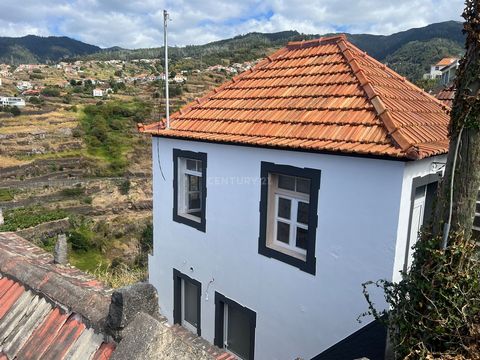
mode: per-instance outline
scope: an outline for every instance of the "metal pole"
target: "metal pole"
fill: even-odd
[[[168,52],[167,29],[167,24],[169,15],[168,14],[166,10],[164,10],[164,44],[165,64],[164,68],[165,78],[165,88],[166,110],[166,128],[170,130],[169,102],[169,83],[168,60]]]

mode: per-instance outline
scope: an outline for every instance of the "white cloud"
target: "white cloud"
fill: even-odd
[[[313,1],[261,0],[226,1],[206,0],[23,0],[21,6],[12,0],[2,0],[0,16],[0,36],[21,36],[29,34],[44,35],[66,35],[86,42],[104,47],[119,46],[128,48],[149,47],[161,45],[163,40],[163,8],[168,8],[172,20],[169,24],[169,42],[174,45],[200,44],[254,31],[269,32],[288,30],[297,30],[304,33],[314,33],[318,34],[343,31],[355,33],[364,33],[387,34],[446,20],[460,20],[464,0],[317,0]]]

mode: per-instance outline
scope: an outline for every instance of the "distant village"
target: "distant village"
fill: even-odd
[[[91,87],[90,97],[95,98],[102,98],[107,97],[114,92],[111,84],[135,85],[152,83],[156,81],[165,81],[166,77],[164,72],[159,72],[155,70],[161,66],[159,61],[155,59],[138,59],[129,61],[119,60],[98,61],[94,60],[69,62],[63,61],[53,65],[37,64],[21,64],[17,66],[13,66],[6,64],[0,64],[0,106],[5,107],[14,107],[21,108],[25,107],[31,97],[37,97],[43,94],[42,90],[48,87],[55,87],[61,89],[66,89],[77,86],[83,86],[87,84]],[[235,63],[228,66],[222,65],[216,65],[201,69],[195,69],[174,71],[169,74],[168,82],[180,85],[185,84],[190,74],[213,73],[223,73],[231,77],[249,69],[258,61]],[[92,69],[110,69],[109,73],[101,71],[92,71]],[[130,67],[130,71],[125,71],[126,67]],[[7,86],[11,91],[6,91]]]

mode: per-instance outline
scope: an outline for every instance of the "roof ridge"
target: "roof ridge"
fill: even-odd
[[[345,40],[347,39],[345,34],[338,34],[336,35],[328,36],[310,40],[305,40],[288,42],[287,47],[290,50],[298,48],[302,48],[322,45],[330,42],[335,43],[336,41]]]
[[[350,66],[354,75],[358,80],[368,99],[373,106],[377,114],[395,145],[401,148],[409,158],[417,159],[419,155],[418,151],[414,145],[402,134],[401,127],[397,126],[389,113],[389,111],[376,91],[361,67],[352,51],[349,47],[350,43],[348,43],[344,40],[339,40],[337,43],[347,62]],[[354,47],[354,50],[361,53],[365,57],[369,56],[365,52],[361,52],[358,48]],[[387,69],[385,65],[382,64],[385,69]]]

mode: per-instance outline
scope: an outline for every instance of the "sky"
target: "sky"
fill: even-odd
[[[169,45],[181,46],[192,44],[201,44],[252,32],[274,32],[286,30],[294,30],[309,34],[322,34],[336,32],[388,34],[447,20],[460,20],[464,0],[299,0],[295,1],[279,0],[243,0],[239,1],[211,0],[40,0],[24,0],[20,1],[0,0],[0,36],[18,37],[30,34],[45,36],[53,35],[69,37],[102,47],[120,46],[126,48],[154,47],[163,44],[163,8],[168,10],[171,20],[168,25]]]

